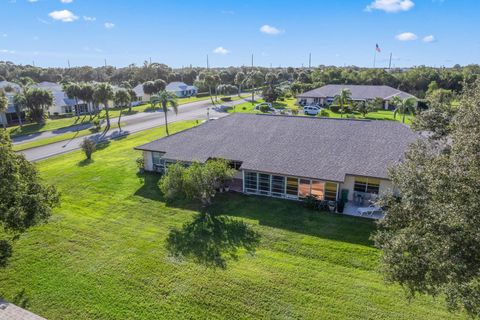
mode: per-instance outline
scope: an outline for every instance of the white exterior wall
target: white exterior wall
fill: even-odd
[[[147,171],[153,171],[153,162],[152,153],[149,151],[143,151],[144,163],[144,169]]]
[[[355,180],[355,176],[347,175],[344,182],[340,185],[340,189],[349,189],[348,198],[349,201],[353,201],[354,186]],[[392,182],[389,180],[384,179],[380,179],[380,183],[379,194],[380,196],[392,190],[395,192]]]

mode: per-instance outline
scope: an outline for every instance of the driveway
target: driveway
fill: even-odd
[[[122,117],[122,122],[127,122],[122,128],[121,133],[118,129],[110,130],[104,137],[99,134],[93,134],[34,148],[21,151],[29,161],[36,161],[51,157],[56,155],[73,151],[79,149],[80,145],[84,138],[100,139],[114,139],[121,136],[157,127],[165,124],[163,111],[157,112],[151,112],[139,113],[134,115]],[[168,112],[168,123],[173,122],[198,119],[203,120],[207,120],[207,107],[211,106],[211,102],[207,101],[200,101],[179,106],[178,115],[171,111]],[[215,111],[211,108],[209,108],[209,114],[210,118],[222,117],[228,115],[228,113]],[[225,103],[221,105],[232,106],[247,102],[243,98],[239,100]],[[116,120],[112,119],[113,124]]]

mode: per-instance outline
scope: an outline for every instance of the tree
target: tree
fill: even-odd
[[[105,129],[105,134],[110,128],[109,103],[109,101],[113,100],[114,96],[114,92],[113,89],[111,85],[107,83],[101,83],[96,86],[95,87],[93,96],[95,101],[96,101],[103,104],[105,109],[106,121],[107,123]]]
[[[244,83],[245,79],[245,73],[244,73],[240,71],[235,76],[234,84],[235,83],[237,85],[238,89],[238,96],[240,97],[242,85]]]
[[[235,174],[235,170],[230,167],[227,161],[220,159],[207,161],[204,165],[196,162],[187,168],[184,168],[179,164],[169,166],[166,174],[161,179],[159,183],[160,190],[168,198],[178,197],[180,195],[186,196],[186,198],[200,201],[204,207],[210,206],[216,193],[216,190],[224,185],[225,181],[232,179],[233,175]]]
[[[69,99],[73,99],[75,102],[75,115],[80,118],[80,112],[78,104],[78,100],[80,95],[81,95],[81,88],[79,84],[75,83],[68,83],[63,85],[63,89],[65,93]]]
[[[361,114],[365,118],[368,113],[374,111],[375,109],[373,102],[365,101],[360,101],[354,105],[354,110],[355,110]]]
[[[27,101],[26,103],[26,99],[23,93],[16,93],[13,98],[13,102],[14,108],[18,118],[20,127],[22,127],[23,124],[22,119],[22,114],[21,114],[26,107]]]
[[[447,137],[443,137],[439,140],[434,139],[422,140],[413,145],[407,153],[404,162],[391,169],[389,175],[400,194],[400,198],[390,193],[381,202],[389,208],[385,217],[379,224],[379,229],[374,237],[376,245],[382,249],[382,268],[387,280],[399,283],[407,289],[411,295],[415,293],[424,293],[435,296],[445,296],[447,305],[450,309],[464,308],[472,317],[480,317],[480,238],[480,199],[478,191],[480,187],[480,132],[478,124],[480,120],[480,79],[473,85],[468,85],[465,89],[458,110],[451,123]]]
[[[165,81],[161,79],[158,79],[154,81],[155,92],[153,93],[158,93],[164,90],[165,90],[166,86],[167,85]]]
[[[41,181],[35,166],[25,159],[23,155],[17,153],[13,150],[11,141],[6,131],[0,130],[0,227],[2,227],[7,235],[12,235],[11,239],[15,239],[18,235],[34,225],[47,221],[53,208],[59,204],[59,194],[55,187],[46,185]],[[11,247],[10,240],[0,240],[0,255],[0,265],[4,265],[11,251]]]
[[[260,86],[264,83],[264,79],[265,80],[263,75],[260,71],[256,70],[258,71],[253,71],[249,73],[245,82],[252,88],[252,96],[251,100],[253,104],[254,101],[255,91],[256,87]]]
[[[352,100],[351,97],[351,93],[349,89],[345,88],[341,90],[339,94],[334,97],[334,103],[339,105],[340,107],[341,118],[343,115],[345,111],[345,106],[346,106],[350,104]]]
[[[144,93],[150,96],[158,92],[155,83],[152,81],[148,81],[144,83],[142,85]]]
[[[120,112],[118,120],[118,126],[121,132],[121,119],[124,107],[130,105],[131,101],[131,97],[127,90],[125,89],[120,89],[115,93],[114,100],[116,106],[120,108]]]
[[[84,138],[80,146],[81,148],[84,152],[87,160],[91,160],[91,157],[94,151],[95,153],[96,149],[96,142],[91,139],[87,138]]]
[[[417,106],[417,102],[415,98],[411,98],[413,97],[403,99],[403,100],[397,96],[395,96],[391,99],[391,103],[395,106],[394,115],[395,120],[398,113],[402,114],[402,123],[405,123],[405,117],[407,112],[414,113]]]
[[[0,90],[0,114],[6,112],[8,105],[8,99],[6,96],[5,92],[1,89]],[[3,120],[2,122],[3,128],[6,129],[6,124]]]
[[[276,101],[281,94],[281,90],[272,85],[269,85],[265,87],[262,94],[265,101],[268,102],[272,103]]]
[[[168,111],[168,107],[172,107],[173,111],[174,109],[175,114],[178,114],[178,105],[177,98],[175,94],[175,93],[164,90],[155,95],[152,98],[152,103],[155,104],[160,104],[164,113],[165,123],[166,132],[167,136],[169,135],[168,124],[168,120],[167,115]]]
[[[88,83],[84,83],[80,84],[80,89],[78,93],[78,98],[80,99],[87,104],[87,107],[89,111],[90,119],[91,121],[92,117],[92,112],[94,108],[93,104],[94,102],[94,94],[95,90],[92,84]]]
[[[43,123],[45,120],[45,112],[53,103],[53,97],[50,91],[37,88],[30,87],[25,89],[24,94],[26,105],[29,111],[29,115],[35,122],[39,123]]]
[[[211,99],[212,104],[216,105],[215,104],[212,94],[212,87],[215,87],[216,85],[216,80],[214,75],[208,72],[209,73],[204,73],[200,75],[203,77],[203,80],[207,86],[208,87],[209,95]]]
[[[130,96],[131,100],[131,102],[133,102],[137,101],[138,98],[135,91],[133,89],[129,89],[127,90]],[[132,103],[129,104],[129,108],[128,112],[131,113],[132,111]]]

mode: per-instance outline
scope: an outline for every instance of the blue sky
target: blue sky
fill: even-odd
[[[461,64],[480,63],[480,0],[315,0],[273,1],[251,0],[234,1],[194,0],[173,1],[121,0],[0,0],[0,59],[25,64],[35,63],[40,66],[66,66],[69,59],[71,66],[88,65],[103,65],[106,58],[109,65],[125,66],[131,63],[140,64],[149,59],[177,67],[191,65],[204,66],[208,53],[211,66],[249,65],[252,52],[255,58],[255,65],[270,66],[299,66],[308,64],[308,54],[312,52],[312,64],[372,66],[375,44],[378,43],[382,51],[377,54],[377,66],[387,66],[389,55],[393,53],[393,66],[402,67],[415,65],[450,66],[457,63]]]

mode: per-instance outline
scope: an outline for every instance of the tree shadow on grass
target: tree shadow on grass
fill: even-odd
[[[7,266],[9,258],[12,256],[12,246],[10,242],[4,239],[0,239],[0,268],[3,268]]]
[[[228,261],[235,261],[239,259],[238,251],[242,248],[246,250],[248,254],[253,254],[260,242],[260,235],[244,222],[240,220],[236,220],[223,216],[217,216],[204,212],[200,212],[191,222],[184,224],[182,228],[178,229],[172,229],[167,238],[166,248],[173,257],[180,258],[188,258],[198,263],[208,267],[226,269]]]
[[[29,307],[30,301],[30,300],[26,295],[25,289],[22,289],[14,296],[11,302],[16,305],[24,309],[26,309]]]
[[[77,166],[82,167],[88,166],[89,165],[95,162],[94,161],[93,159],[84,159],[80,161],[77,164]]]

